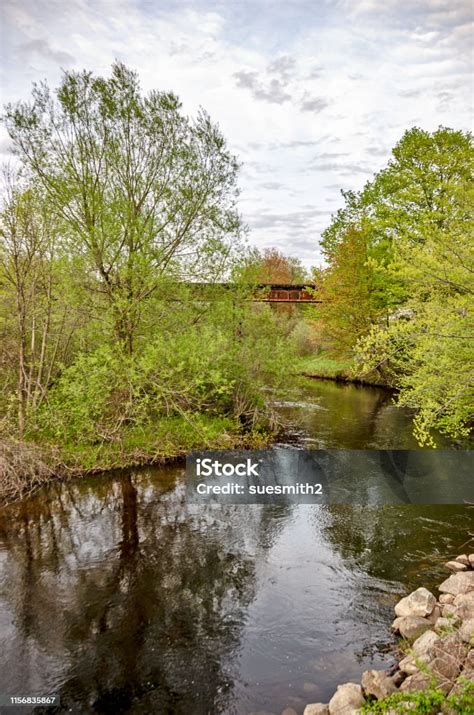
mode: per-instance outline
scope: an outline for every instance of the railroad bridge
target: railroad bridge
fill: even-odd
[[[316,287],[315,283],[307,283],[305,284],[261,284],[257,285],[252,300],[256,302],[281,303],[317,303],[321,302],[313,293]]]
[[[196,298],[207,300],[219,300],[219,295],[220,291],[229,291],[244,292],[244,299],[254,302],[269,303],[298,304],[307,303],[319,303],[322,301],[315,295],[316,283],[310,283],[293,284],[273,283],[264,283],[246,286],[229,282],[225,283],[199,283],[187,284],[192,286]]]

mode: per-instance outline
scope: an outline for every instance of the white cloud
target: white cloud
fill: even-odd
[[[342,203],[339,188],[361,188],[368,177],[386,163],[391,148],[413,121],[431,131],[440,124],[466,129],[471,125],[472,15],[470,0],[383,0],[329,0],[315,4],[313,0],[285,3],[278,0],[260,0],[257,13],[254,3],[171,0],[164,5],[138,0],[3,0],[0,10],[3,36],[1,89],[4,102],[28,98],[32,82],[46,77],[53,87],[60,81],[61,68],[86,68],[105,75],[115,58],[138,70],[144,89],[172,89],[181,97],[185,113],[194,114],[200,105],[208,110],[242,160],[240,211],[251,228],[250,240],[261,247],[275,245],[292,255],[299,255],[309,264],[319,261],[318,238],[329,219],[328,204],[336,210]],[[8,152],[2,133],[0,151]]]

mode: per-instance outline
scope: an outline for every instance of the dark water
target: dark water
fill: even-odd
[[[60,694],[63,711],[91,713],[238,713],[280,713],[288,705],[301,714],[307,702],[327,701],[338,683],[360,678],[363,669],[388,667],[392,661],[389,627],[396,598],[412,586],[438,584],[446,557],[465,550],[473,515],[466,506],[391,506],[375,508],[348,506],[195,506],[185,502],[183,469],[175,467],[135,471],[54,485],[0,511],[0,694]],[[313,381],[285,396],[281,410],[293,423],[289,439],[317,447],[412,447],[409,416],[393,408],[382,391]]]

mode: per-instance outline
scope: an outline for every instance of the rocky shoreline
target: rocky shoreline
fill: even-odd
[[[395,619],[391,628],[400,635],[398,664],[388,672],[373,670],[365,671],[360,683],[347,683],[340,685],[328,704],[320,703],[307,704],[303,715],[355,715],[359,713],[386,713],[390,715],[406,712],[418,712],[449,715],[474,713],[474,554],[462,554],[444,565],[451,575],[438,586],[438,598],[425,588],[421,587],[399,601],[395,607]],[[292,715],[291,709],[286,709],[283,715]]]

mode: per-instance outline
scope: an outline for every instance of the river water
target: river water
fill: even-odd
[[[466,506],[387,506],[383,507],[287,505],[193,505],[186,502],[182,466],[125,471],[54,484],[0,511],[0,695],[60,694],[62,710],[76,713],[243,714],[280,714],[286,706],[301,714],[307,702],[328,701],[338,683],[359,679],[364,669],[389,667],[393,662],[390,628],[396,598],[414,587],[439,583],[445,558],[465,549],[473,518]],[[389,394],[379,389],[307,380],[290,388],[277,405],[288,426],[280,442],[318,448],[414,448],[410,415],[394,407]]]

